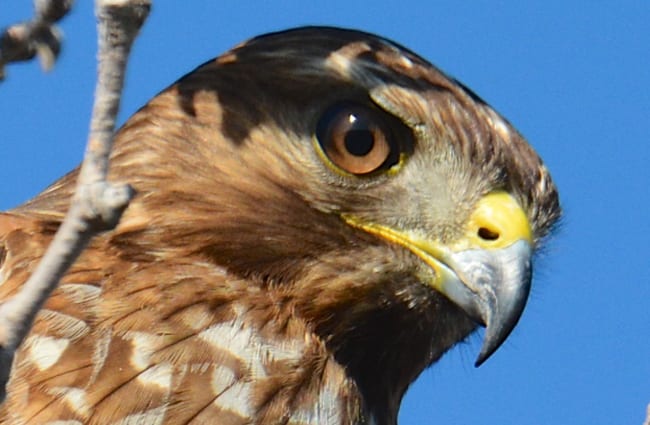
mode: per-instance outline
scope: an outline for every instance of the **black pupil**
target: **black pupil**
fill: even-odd
[[[355,156],[365,156],[371,151],[374,145],[374,138],[372,132],[366,129],[352,129],[345,134],[345,149],[351,154]]]

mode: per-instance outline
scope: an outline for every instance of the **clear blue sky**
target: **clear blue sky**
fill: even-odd
[[[308,24],[325,24],[357,28],[381,34],[407,46],[464,82],[513,122],[542,155],[557,181],[566,215],[561,229],[537,265],[532,297],[519,325],[505,345],[480,369],[471,366],[480,347],[480,336],[449,354],[444,360],[421,376],[405,397],[400,417],[401,424],[561,424],[584,425],[641,424],[650,396],[650,129],[650,1],[580,2],[461,1],[357,2],[332,0],[317,7],[306,1],[213,1],[172,2],[158,0],[133,53],[121,117],[122,121],[153,95],[187,71],[249,37],[269,31]],[[61,60],[52,73],[43,76],[35,63],[9,67],[7,80],[0,88],[0,210],[28,199],[80,161],[87,131],[94,82],[95,29],[90,0],[81,0],[62,24],[67,38]],[[30,2],[23,0],[0,2],[0,27],[31,16]]]

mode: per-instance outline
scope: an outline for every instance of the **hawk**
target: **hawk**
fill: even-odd
[[[488,358],[506,338],[522,313],[530,287],[533,255],[560,215],[557,190],[540,158],[513,127],[471,91],[399,44],[364,32],[310,26],[258,37],[193,70],[138,110],[116,134],[109,180],[130,183],[137,192],[117,228],[96,238],[69,271],[39,315],[15,362],[0,420],[4,424],[186,424],[395,425],[401,398],[418,374],[482,325],[487,328],[478,363]],[[0,298],[11,297],[31,273],[62,220],[74,188],[77,171],[71,172],[33,199],[0,216]]]

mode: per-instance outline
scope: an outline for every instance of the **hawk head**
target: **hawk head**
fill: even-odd
[[[480,326],[487,327],[477,365],[486,360],[508,336],[523,311],[531,284],[533,254],[560,215],[557,191],[542,161],[516,130],[475,94],[412,52],[388,40],[357,31],[310,27],[261,36],[197,68],[154,98],[125,124],[116,137],[109,178],[130,183],[138,193],[117,229],[94,244],[105,260],[130,263],[131,274],[103,285],[104,296],[156,312],[145,326],[155,332],[179,310],[204,301],[209,312],[225,308],[228,313],[195,319],[209,325],[234,322],[231,349],[240,359],[255,356],[243,346],[256,344],[257,338],[237,339],[235,329],[260,335],[272,352],[301,353],[300,363],[272,374],[272,363],[260,360],[276,379],[254,388],[248,402],[269,418],[288,418],[294,405],[339,406],[338,419],[319,423],[393,423],[405,388],[430,364]],[[72,174],[18,210],[22,214],[60,216],[72,188]],[[137,270],[152,270],[160,264],[166,272],[147,275],[161,294],[151,306],[133,295]],[[200,281],[201,293],[184,296],[162,283],[172,275]],[[302,379],[301,394],[271,410],[268,402]],[[190,272],[188,264],[199,264],[213,274]],[[322,362],[335,364],[337,380]]]

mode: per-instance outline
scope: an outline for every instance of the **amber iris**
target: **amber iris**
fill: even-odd
[[[390,168],[399,161],[399,145],[395,139],[387,114],[374,107],[358,103],[345,102],[335,105],[327,110],[320,119],[317,129],[317,137],[322,151],[333,165],[346,172],[356,175],[363,175]]]

